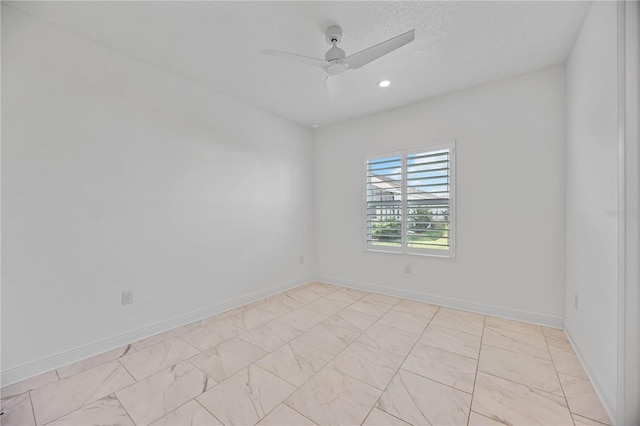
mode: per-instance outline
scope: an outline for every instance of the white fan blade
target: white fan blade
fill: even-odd
[[[389,53],[414,40],[415,38],[415,30],[412,30],[405,33],[378,44],[363,50],[338,61],[340,63],[344,64],[350,69],[357,69]]]
[[[328,92],[329,98],[333,99],[334,98],[339,94],[341,82],[341,77],[338,75],[328,75],[326,80],[326,84]]]
[[[330,64],[326,60],[318,59],[301,55],[284,52],[273,50],[262,50],[261,53],[262,53],[297,62],[302,63],[309,65],[320,67],[324,69]]]

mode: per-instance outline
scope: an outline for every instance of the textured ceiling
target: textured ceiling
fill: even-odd
[[[537,69],[564,63],[589,7],[589,2],[337,2],[190,2],[166,1],[162,2],[9,2],[13,6],[33,15],[58,24],[78,34],[306,126],[314,122],[327,125]],[[259,53],[263,49],[275,49],[321,58],[329,47],[324,38],[324,29],[331,25],[341,25],[345,36],[341,45],[348,55],[411,29],[416,28],[416,38],[414,42],[358,70],[349,70],[344,74],[340,96],[330,100],[326,93],[323,70],[282,60]],[[386,89],[379,89],[376,83],[382,79],[391,79],[392,85]]]

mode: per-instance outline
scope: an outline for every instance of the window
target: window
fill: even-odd
[[[365,169],[366,176],[365,185],[366,214],[365,221],[366,250],[453,257],[454,249],[454,144],[450,143],[372,157],[366,160]]]

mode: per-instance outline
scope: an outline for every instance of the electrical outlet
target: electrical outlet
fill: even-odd
[[[300,256],[299,261],[300,264],[304,264],[305,259],[304,256]]]
[[[133,302],[133,293],[130,289],[129,291],[123,291],[122,294],[122,305],[132,304]]]
[[[404,267],[404,272],[408,274],[412,273],[411,272],[411,265],[407,264],[405,264]]]
[[[579,296],[578,293],[574,293],[574,305],[575,309],[578,309]]]

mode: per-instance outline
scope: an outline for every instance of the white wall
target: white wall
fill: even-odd
[[[564,251],[565,190],[564,186],[565,136],[564,67],[558,66],[359,119],[316,131],[314,143],[317,265],[319,277],[326,280],[526,320],[561,326],[564,308]],[[363,248],[363,162],[366,155],[393,151],[406,147],[432,144],[456,139],[457,143],[457,224],[456,258],[452,260],[418,256],[365,252]],[[412,274],[404,274],[404,264],[412,265]]]
[[[8,382],[104,348],[98,344],[65,357],[48,358],[78,347],[140,329],[149,335],[225,301],[228,306],[307,281],[314,271],[312,174],[312,139],[310,131],[71,34],[2,5],[2,247],[2,370]],[[134,290],[134,305],[121,306],[121,290]],[[38,361],[44,362],[23,370],[19,367]]]
[[[625,2],[625,87],[625,145],[626,190],[625,209],[631,213],[625,216],[626,222],[625,236],[626,250],[626,264],[625,291],[619,298],[624,300],[624,358],[622,383],[617,384],[623,389],[624,397],[618,399],[618,424],[640,424],[640,272],[639,268],[640,250],[640,174],[640,124],[638,118],[640,114],[640,2]]]
[[[594,384],[611,414],[615,412],[617,385],[617,332],[618,216],[610,213],[618,209],[617,126],[617,47],[616,2],[593,2],[567,62],[567,186],[566,289],[565,326]]]

